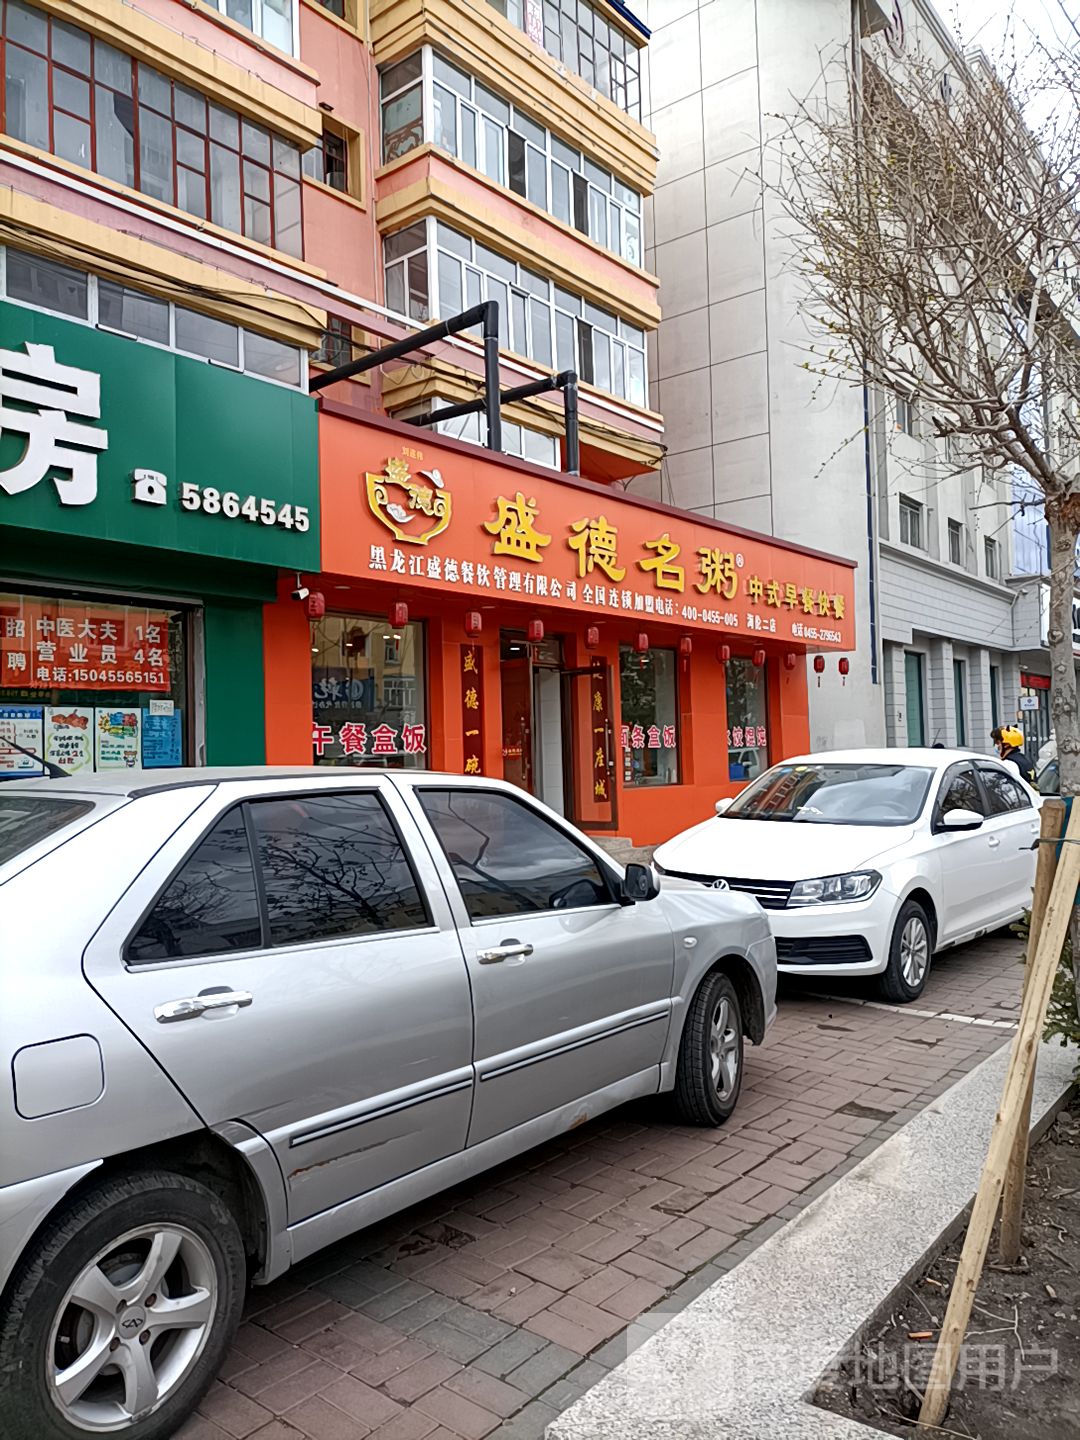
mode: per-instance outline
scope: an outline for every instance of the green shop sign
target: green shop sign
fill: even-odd
[[[0,303],[0,524],[299,570],[319,569],[317,418],[312,397],[204,362],[18,306]]]

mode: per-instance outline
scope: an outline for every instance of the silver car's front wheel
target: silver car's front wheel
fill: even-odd
[[[54,1403],[70,1424],[95,1433],[123,1430],[154,1409],[179,1387],[191,1372],[207,1343],[218,1307],[218,1284],[215,1263],[206,1244],[193,1232],[179,1225],[134,1228],[108,1245],[83,1268],[61,1303],[50,1337],[48,1387]]]
[[[225,1200],[195,1179],[178,1173],[144,1171],[106,1180],[79,1195],[45,1227],[16,1270],[0,1320],[0,1435],[5,1440],[85,1440],[110,1435],[129,1440],[167,1440],[193,1411],[216,1373],[239,1319],[246,1282],[246,1252],[236,1221]]]

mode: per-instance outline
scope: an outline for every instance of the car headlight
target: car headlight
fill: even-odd
[[[817,904],[853,902],[866,899],[873,894],[881,883],[881,875],[873,869],[800,881],[793,886],[787,902],[789,907]]]

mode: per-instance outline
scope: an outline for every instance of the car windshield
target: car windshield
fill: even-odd
[[[0,864],[7,862],[39,842],[77,820],[94,807],[91,801],[57,797],[32,796],[18,792],[5,793],[0,788]]]
[[[928,768],[897,764],[835,764],[814,762],[776,766],[765,773],[738,796],[724,817],[770,821],[794,821],[814,824],[897,826],[914,823],[923,808],[933,772]]]

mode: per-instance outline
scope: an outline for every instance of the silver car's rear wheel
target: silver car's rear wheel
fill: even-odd
[[[219,1194],[192,1176],[174,1172],[144,1170],[106,1178],[78,1194],[42,1228],[16,1267],[0,1310],[0,1435],[5,1440],[95,1440],[107,1436],[131,1440],[170,1440],[195,1408],[220,1366],[239,1320],[247,1279],[246,1249],[224,1183]]]
[[[132,1229],[104,1248],[84,1267],[61,1302],[49,1342],[47,1384],[53,1402],[68,1422],[89,1432],[113,1432],[125,1429],[169,1397],[192,1371],[207,1342],[218,1307],[218,1282],[214,1261],[206,1244],[193,1232],[181,1226],[165,1225]]]

